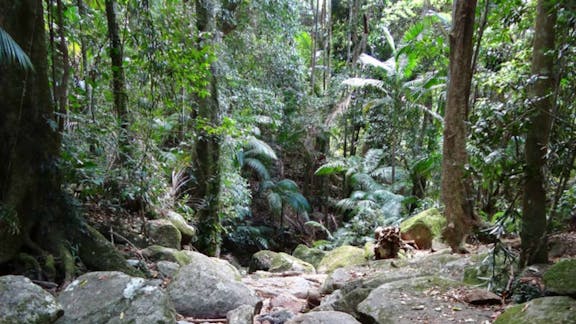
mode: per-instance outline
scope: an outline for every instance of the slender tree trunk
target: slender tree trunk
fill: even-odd
[[[108,35],[110,44],[109,53],[111,59],[112,81],[112,86],[114,101],[114,109],[120,126],[119,143],[119,162],[121,163],[126,160],[126,155],[128,148],[128,126],[127,97],[125,85],[125,77],[123,65],[123,48],[119,34],[119,27],[117,22],[115,6],[115,0],[106,0],[105,3],[108,28]]]
[[[520,264],[524,266],[539,263],[548,263],[546,232],[547,223],[546,216],[547,211],[544,170],[546,163],[547,148],[551,122],[550,114],[553,110],[554,78],[554,61],[556,10],[555,5],[557,1],[549,0],[538,0],[532,63],[532,76],[533,82],[529,90],[530,103],[529,107],[530,117],[525,147],[525,156],[526,160],[523,205],[523,215],[521,231],[522,248]]]
[[[211,256],[218,256],[220,252],[221,236],[220,211],[220,143],[221,139],[219,134],[211,134],[203,127],[202,129],[197,130],[198,134],[193,154],[193,164],[198,186],[195,191],[195,196],[202,201],[197,211],[198,225],[199,232],[201,237],[196,247],[202,252]],[[218,127],[221,123],[220,118],[220,105],[218,100],[217,69],[216,63],[211,63],[210,74],[206,90],[209,95],[197,95],[196,101],[198,106],[195,112],[197,118],[206,122],[211,127]],[[208,47],[212,51],[217,40],[215,4],[214,0],[196,0],[197,22],[197,28],[202,37],[199,41],[198,47],[202,50]]]
[[[58,126],[60,132],[64,131],[64,127],[68,109],[68,86],[70,75],[70,69],[68,49],[65,32],[64,13],[64,6],[61,0],[57,0],[57,23],[58,27],[59,45],[61,70],[61,75],[55,96],[58,107]],[[52,81],[56,83],[56,80]]]
[[[472,72],[471,66],[473,47],[472,41],[473,37],[476,0],[455,0],[453,4],[453,25],[450,35],[450,66],[446,110],[444,118],[445,124],[443,138],[442,183],[441,181],[442,199],[447,225],[443,234],[445,239],[454,252],[465,252],[464,244],[466,236],[470,232],[474,219],[468,188],[466,172],[465,168],[468,160],[466,149],[466,118],[468,109]]]

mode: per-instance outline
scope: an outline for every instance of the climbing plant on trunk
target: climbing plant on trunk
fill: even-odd
[[[200,238],[196,247],[202,252],[211,256],[218,256],[220,251],[222,226],[220,220],[220,171],[221,167],[220,156],[220,148],[221,135],[217,132],[221,122],[220,104],[218,100],[217,73],[217,66],[213,59],[209,59],[210,72],[204,89],[196,93],[196,106],[193,113],[197,124],[197,138],[192,154],[192,161],[196,183],[194,195],[201,203],[197,205],[197,216]],[[196,6],[197,20],[196,25],[199,33],[198,50],[212,56],[218,32],[216,25],[216,3],[212,0],[196,0]]]

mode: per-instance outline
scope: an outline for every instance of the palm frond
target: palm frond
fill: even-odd
[[[387,73],[387,75],[392,76],[396,74],[396,60],[393,56],[384,62],[381,61],[367,54],[363,53],[359,57],[358,61],[362,64],[380,68],[384,69]]]
[[[396,51],[396,47],[395,42],[388,28],[384,27],[383,32],[388,44],[392,50],[392,52],[394,52]]]
[[[268,206],[269,206],[273,214],[277,216],[281,214],[283,204],[282,201],[282,197],[278,193],[271,191],[266,196],[268,202]]]
[[[298,186],[293,180],[289,179],[284,179],[277,182],[275,187],[276,187],[275,191],[280,192],[298,192]]]
[[[246,166],[252,170],[257,174],[260,179],[269,179],[270,175],[268,170],[266,166],[259,160],[255,158],[244,158],[243,163],[244,166]]]
[[[0,64],[5,62],[10,64],[17,63],[22,67],[33,71],[34,69],[29,57],[21,47],[17,43],[4,29],[0,28]]]
[[[298,212],[305,212],[310,210],[310,206],[307,200],[302,194],[298,192],[288,191],[289,192],[284,192],[283,195],[285,203],[293,209]]]
[[[318,176],[337,174],[342,172],[348,169],[348,167],[345,161],[341,160],[335,160],[327,163],[321,166],[316,170],[314,174]]]
[[[381,80],[367,78],[363,78],[353,77],[355,78],[350,78],[343,81],[342,84],[345,85],[349,86],[353,88],[365,88],[369,86],[374,87],[384,92],[386,92],[386,91],[383,87],[384,82]]]
[[[318,222],[314,221],[308,221],[304,223],[304,225],[309,227],[319,229],[325,233],[326,233],[328,240],[333,240],[333,237],[330,231],[322,224]]]
[[[246,155],[255,156],[259,155],[274,160],[278,159],[273,149],[265,142],[251,135],[248,139],[247,147],[250,149],[246,150]]]

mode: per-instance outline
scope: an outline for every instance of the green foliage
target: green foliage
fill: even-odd
[[[12,38],[4,29],[0,28],[0,64],[8,63],[9,64],[17,64],[25,69],[34,70],[33,66],[28,55],[24,51]]]

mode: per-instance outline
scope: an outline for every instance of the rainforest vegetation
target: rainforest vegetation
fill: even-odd
[[[298,243],[329,249],[343,244],[364,245],[377,226],[397,225],[402,219],[436,206],[449,221],[443,235],[454,252],[464,252],[466,240],[494,240],[509,235],[522,236],[521,264],[547,262],[546,234],[576,226],[576,9],[573,2],[557,0],[331,0],[0,0],[0,271],[7,274],[27,264],[56,282],[76,276],[80,264],[88,268],[102,267],[102,259],[121,257],[101,239],[113,237],[110,223],[142,224],[174,210],[197,228],[198,237],[191,247],[211,256],[250,254],[263,249],[291,251]]]

